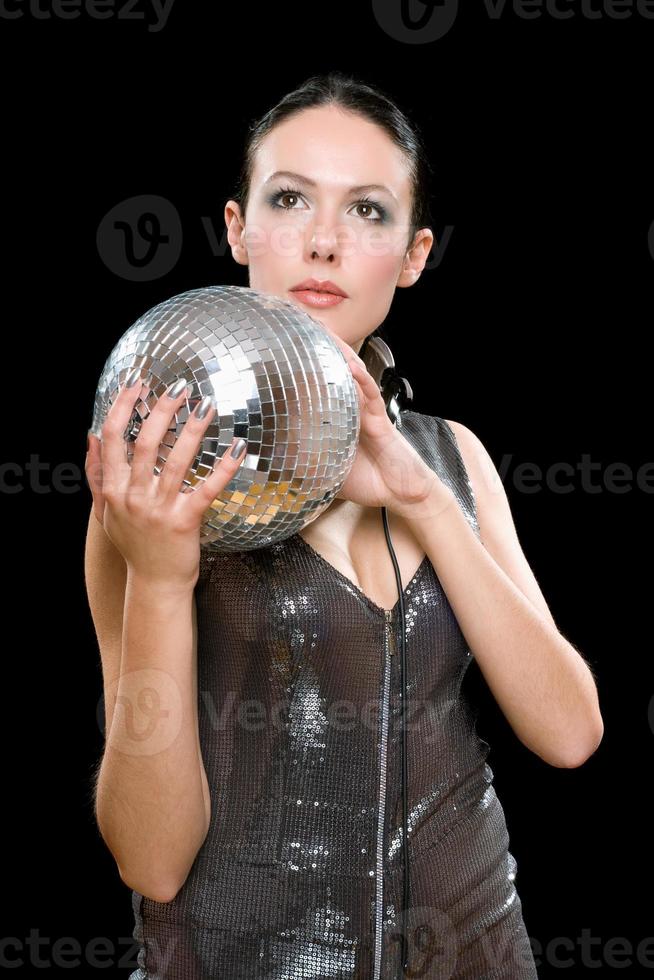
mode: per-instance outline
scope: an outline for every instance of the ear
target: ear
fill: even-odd
[[[245,223],[241,214],[241,209],[239,204],[235,201],[230,199],[225,206],[224,217],[227,228],[228,240],[234,260],[239,264],[248,265],[248,259],[247,248],[245,244]]]
[[[416,232],[413,242],[404,259],[401,272],[396,285],[401,288],[413,285],[420,277],[425,265],[434,241],[434,235],[428,227]]]

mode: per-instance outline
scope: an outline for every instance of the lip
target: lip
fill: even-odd
[[[314,308],[324,309],[338,305],[344,301],[345,297],[328,292],[321,292],[313,290],[301,290],[295,289],[289,291],[303,303]]]
[[[291,292],[300,291],[304,292],[309,291],[323,293],[327,293],[339,296],[342,298],[348,298],[348,294],[334,283],[328,280],[322,281],[311,278],[298,283],[295,287],[291,287]]]

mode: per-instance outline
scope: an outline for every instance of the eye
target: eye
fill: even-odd
[[[380,216],[376,218],[358,215],[368,222],[379,222],[385,220],[386,216],[386,211],[383,206],[375,202],[366,196],[354,204],[354,208],[358,208],[362,207],[376,210]],[[287,207],[277,202],[287,196],[301,201],[302,196],[300,192],[292,188],[282,188],[269,199],[271,206],[284,210],[297,210],[294,206]]]
[[[376,218],[369,218],[366,220],[377,221],[383,221],[386,216],[386,211],[381,205],[376,203],[366,196],[358,202],[354,207],[360,207],[371,208],[375,210],[379,213],[380,217]]]
[[[293,197],[299,200],[300,196],[299,193],[290,189],[283,189],[278,192],[270,199],[270,203],[274,206],[284,210],[293,210],[296,208],[290,207],[286,207],[277,203],[280,198],[287,197]]]

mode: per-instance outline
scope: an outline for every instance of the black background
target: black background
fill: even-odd
[[[90,782],[103,748],[97,709],[102,690],[99,656],[84,586],[83,546],[91,499],[84,477],[85,444],[97,381],[110,349],[133,321],[154,304],[184,290],[215,283],[247,284],[247,270],[234,262],[224,236],[223,205],[233,193],[247,125],[310,75],[338,68],[384,88],[424,130],[435,175],[434,219],[437,237],[450,235],[442,256],[411,289],[399,289],[384,327],[398,366],[412,381],[415,410],[461,421],[481,438],[503,476],[521,543],[559,627],[596,671],[606,734],[598,751],[579,769],[551,768],[518,741],[473,665],[465,682],[479,702],[479,731],[486,739],[518,866],[516,883],[542,977],[585,974],[594,964],[636,975],[654,969],[650,887],[652,642],[649,628],[651,491],[637,470],[652,460],[649,331],[654,264],[651,75],[654,23],[635,11],[624,19],[584,13],[581,3],[559,3],[574,16],[525,18],[509,5],[494,19],[481,2],[468,4],[445,35],[428,43],[406,43],[385,30],[371,3],[224,5],[176,0],[165,27],[153,32],[150,7],[134,7],[147,19],[40,18],[24,4],[17,19],[0,18],[4,115],[5,451],[5,662],[5,890],[3,935],[17,939],[5,955],[33,967],[37,953],[26,946],[31,932],[46,940],[40,954],[51,963],[56,939],[107,937],[104,975],[128,976],[135,965],[130,896],[94,824]],[[96,241],[102,219],[117,204],[139,195],[161,195],[177,209],[183,233],[178,261],[160,278],[132,281],[108,263]],[[570,492],[521,490],[516,469],[525,462],[547,469],[560,462],[571,465]],[[595,465],[590,492],[578,469],[585,456]],[[58,465],[67,465],[67,485],[53,490],[51,476]],[[72,973],[99,973],[82,955]],[[45,467],[39,483],[26,466],[35,459]],[[607,482],[617,464],[627,476]],[[208,223],[216,230],[217,248],[207,238]],[[545,957],[542,950],[557,939],[564,941]]]

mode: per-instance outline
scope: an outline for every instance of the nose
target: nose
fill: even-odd
[[[322,219],[311,223],[307,230],[306,240],[307,244],[305,256],[312,260],[317,258],[333,262],[339,254],[339,246],[338,227],[335,221],[326,220]]]

